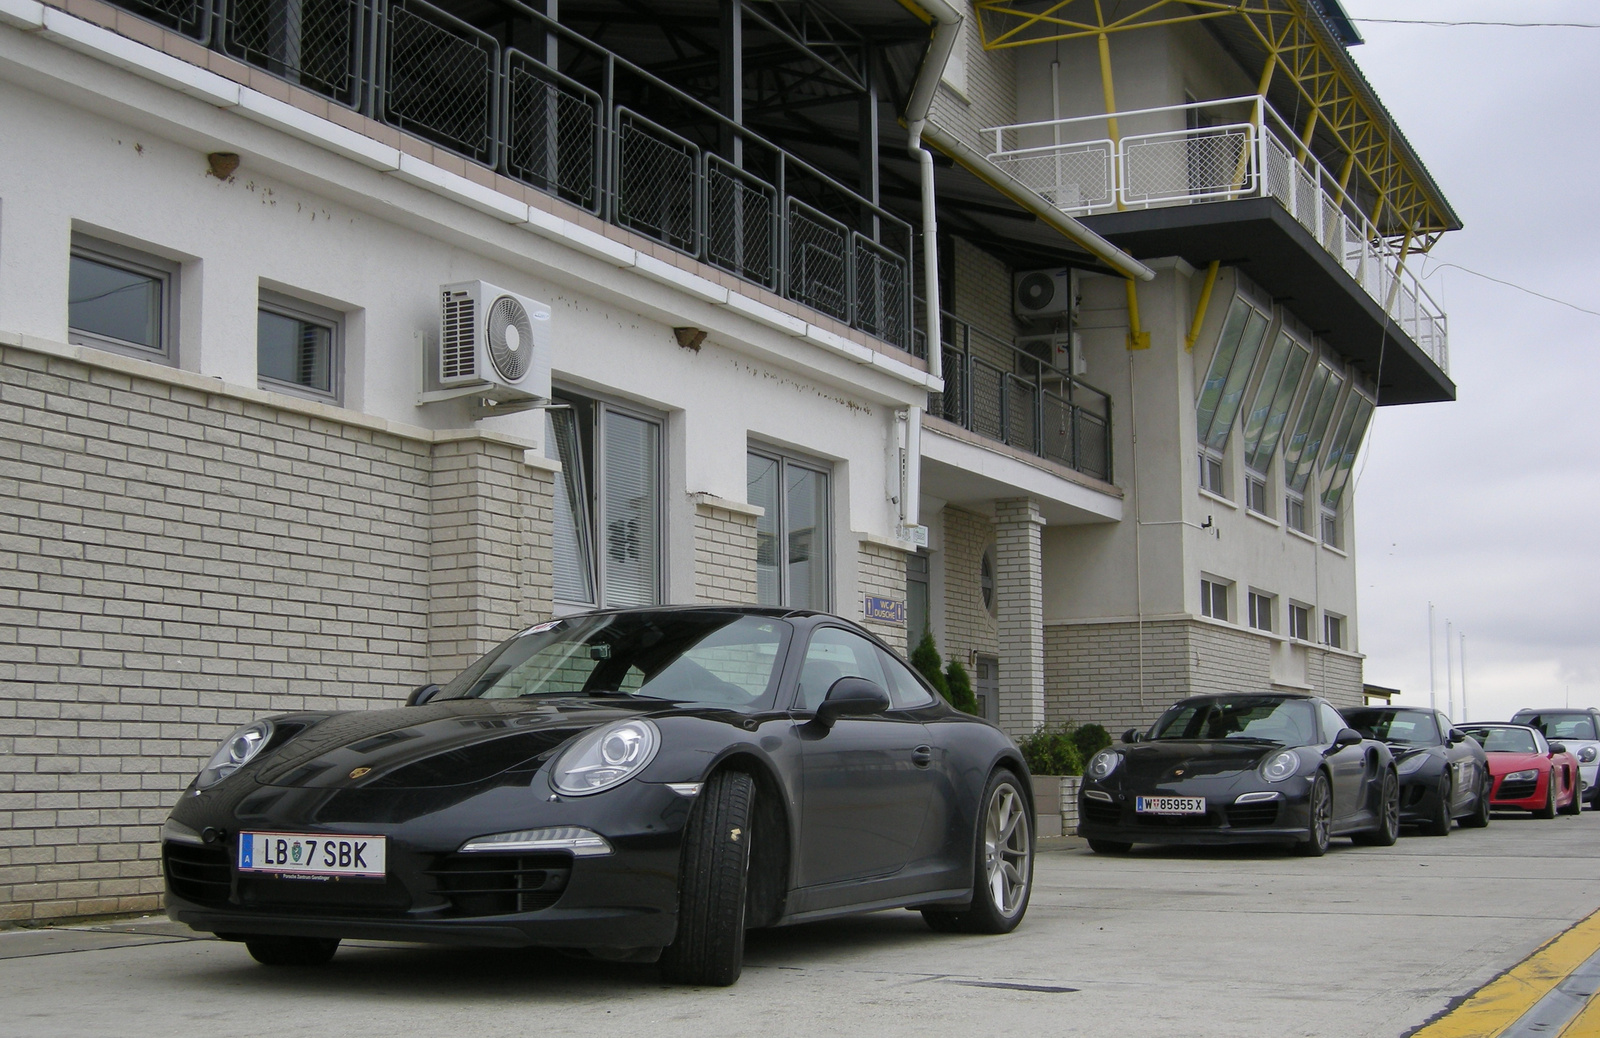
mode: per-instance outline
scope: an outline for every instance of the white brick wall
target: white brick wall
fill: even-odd
[[[758,600],[756,513],[700,499],[696,505],[695,550],[696,602],[724,604],[753,604]]]
[[[230,729],[266,712],[398,704],[416,683],[449,677],[471,655],[550,610],[550,474],[524,464],[521,446],[474,434],[397,433],[376,422],[343,422],[333,409],[212,388],[207,379],[107,357],[105,366],[5,345],[0,348],[0,920],[28,920],[154,909],[159,901],[157,829],[179,792]]]
[[[947,506],[943,511],[944,630],[938,646],[946,659],[958,659],[971,671],[972,653],[995,655],[999,652],[998,625],[983,604],[980,581],[981,558],[985,549],[995,542],[993,522],[985,516]]]
[[[906,601],[906,551],[890,545],[862,540],[858,549],[858,591],[853,613],[846,614],[860,622],[890,646],[903,651],[907,635],[906,626],[865,619],[863,613],[865,596],[884,597],[902,603]]]
[[[1041,535],[1043,520],[1035,499],[1002,499],[996,502],[996,567],[995,578],[1000,657],[999,680],[999,720],[1002,727],[1015,735],[1030,733],[1045,722],[1045,651],[1042,622]]]

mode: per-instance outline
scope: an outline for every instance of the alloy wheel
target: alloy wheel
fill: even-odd
[[[1026,805],[1016,788],[1008,783],[1002,783],[994,789],[987,808],[985,830],[985,866],[988,892],[996,910],[1004,916],[1011,916],[1025,903],[1031,872],[1029,860],[1031,853]]]

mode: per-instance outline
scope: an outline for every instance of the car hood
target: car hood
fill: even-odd
[[[533,767],[574,736],[597,725],[641,714],[671,710],[667,704],[609,699],[561,698],[533,700],[457,700],[421,706],[334,714],[315,719],[278,749],[267,753],[251,771],[258,784],[302,788],[358,787],[367,789],[440,787],[477,783],[520,766]],[[302,719],[284,718],[279,723],[289,729]]]
[[[1264,757],[1285,747],[1275,744],[1226,740],[1173,740],[1135,744],[1121,748],[1125,756],[1123,767],[1128,780],[1138,782],[1168,782],[1235,774],[1256,768]]]
[[[1497,776],[1521,770],[1547,768],[1551,765],[1550,758],[1538,753],[1532,753],[1497,751],[1485,751],[1491,774]]]

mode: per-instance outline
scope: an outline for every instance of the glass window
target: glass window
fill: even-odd
[[[176,278],[176,265],[152,256],[79,235],[73,235],[70,259],[68,313],[69,340],[76,344],[97,346],[168,362],[173,360]]]
[[[1246,504],[1248,509],[1257,513],[1265,515],[1269,514],[1268,510],[1267,485],[1265,480],[1252,475],[1246,477]]]
[[[1220,455],[1204,447],[1199,453],[1200,488],[1224,497],[1223,472],[1223,462]]]
[[[1316,720],[1310,700],[1248,695],[1183,701],[1168,709],[1152,727],[1151,738],[1158,740],[1179,739],[1239,739],[1268,741],[1290,746],[1309,745],[1314,739]]]
[[[920,683],[910,669],[890,654],[884,653],[881,660],[888,680],[887,690],[894,709],[909,709],[930,705],[933,701],[933,694]]]
[[[258,375],[265,388],[286,388],[311,395],[337,400],[339,395],[340,318],[331,311],[263,292],[258,309]]]
[[[1228,620],[1227,584],[1202,578],[1201,583],[1201,611],[1203,616],[1224,621]]]
[[[758,599],[761,604],[825,610],[829,607],[831,546],[829,515],[829,474],[820,467],[778,454],[750,451],[747,457],[747,496],[749,503],[765,509],[757,521],[757,565]]]
[[[1259,473],[1266,472],[1277,446],[1296,391],[1311,357],[1311,349],[1286,333],[1280,331],[1242,428],[1245,466]]]
[[[1317,708],[1319,717],[1323,730],[1323,740],[1330,743],[1336,738],[1339,731],[1348,726],[1340,713],[1327,703],[1319,703]]]
[[[842,629],[825,627],[816,630],[808,647],[801,671],[796,708],[813,713],[834,683],[844,677],[863,677],[887,691],[887,682],[877,647],[860,635]]]
[[[1324,641],[1329,647],[1344,648],[1344,618],[1330,614],[1324,614]]]
[[[1593,740],[1599,738],[1593,719],[1586,711],[1547,711],[1542,713],[1526,711],[1520,711],[1512,717],[1512,723],[1533,727],[1550,739],[1559,741],[1564,739]]]
[[[1224,448],[1240,406],[1241,400],[1269,324],[1267,316],[1236,295],[1227,316],[1197,401],[1197,435],[1200,443],[1217,450]]]
[[[1337,548],[1341,547],[1340,540],[1340,526],[1337,513],[1325,510],[1321,514],[1321,538],[1324,544]]]
[[[1305,503],[1302,496],[1291,491],[1285,494],[1285,521],[1288,526],[1301,532],[1306,532]]]
[[[1349,725],[1365,737],[1391,743],[1407,745],[1438,745],[1443,741],[1432,712],[1418,710],[1358,709],[1344,711],[1344,716]]]
[[[907,556],[907,653],[916,647],[930,627],[930,577],[929,556],[921,551]]]
[[[555,599],[562,604],[620,607],[654,604],[661,599],[662,504],[661,499],[661,426],[659,421],[601,402],[558,393],[557,401],[565,406],[547,410],[547,446],[564,466],[555,490],[553,532]]]
[[[1311,608],[1291,603],[1289,607],[1289,637],[1305,641],[1310,641],[1310,622]]]
[[[1352,393],[1347,403],[1345,416],[1341,420],[1324,464],[1324,485],[1322,496],[1324,505],[1332,509],[1337,509],[1374,409],[1373,402],[1362,394]]]
[[[1304,401],[1286,452],[1283,472],[1285,484],[1299,493],[1303,493],[1316,462],[1336,404],[1345,381],[1343,377],[1328,368],[1320,366],[1317,375],[1327,375],[1319,380],[1314,376],[1313,386],[1320,384],[1315,401],[1309,393]]]
[[[1248,596],[1248,618],[1249,626],[1256,629],[1269,632],[1273,630],[1274,596],[1251,591]]]
[[[985,609],[992,617],[997,615],[995,547],[990,545],[981,556],[979,580],[982,602]]]

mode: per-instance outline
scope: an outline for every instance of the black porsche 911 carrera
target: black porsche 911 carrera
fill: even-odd
[[[1137,843],[1179,844],[1288,843],[1306,855],[1324,855],[1333,836],[1350,836],[1357,842],[1392,846],[1399,831],[1398,779],[1391,751],[1382,742],[1366,739],[1348,727],[1333,706],[1320,698],[1297,694],[1255,693],[1186,698],[1167,709],[1145,734],[1130,728],[1119,745],[1098,752],[1086,766],[1080,794],[1079,832],[1097,853],[1121,853]]]
[[[584,949],[598,957],[660,963],[666,978],[689,983],[730,984],[740,975],[745,930],[890,907],[918,908],[933,930],[1002,933],[1017,926],[1029,903],[1034,847],[1031,779],[1016,745],[994,726],[952,709],[894,654],[860,627],[826,614],[775,609],[688,607],[596,612],[538,624],[505,641],[444,687],[423,686],[400,709],[276,715],[241,727],[226,740],[175,806],[161,833],[170,918],[244,944],[264,964],[314,964],[329,961],[343,938]]]

